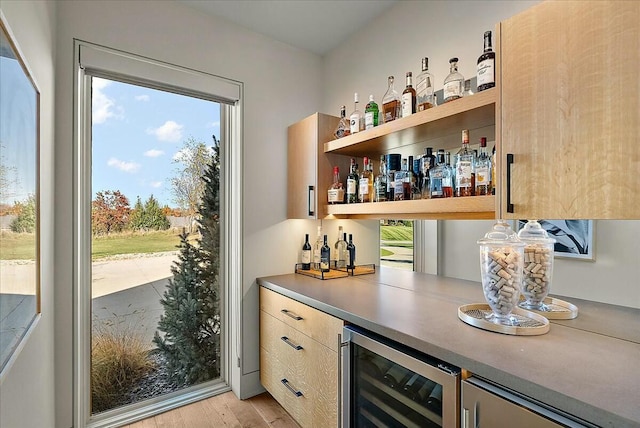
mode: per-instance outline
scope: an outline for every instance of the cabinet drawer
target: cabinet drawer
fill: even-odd
[[[260,309],[289,325],[299,331],[337,352],[338,344],[338,334],[342,333],[343,322],[339,319],[270,290],[260,287]]]
[[[292,371],[272,353],[261,347],[260,352],[260,375],[261,383],[292,417],[304,428],[326,427],[333,428],[337,426],[337,395],[329,391],[333,388],[324,388],[325,384],[315,388],[301,386],[300,381]],[[285,378],[292,391],[283,382]],[[296,395],[293,391],[300,391],[300,396]]]

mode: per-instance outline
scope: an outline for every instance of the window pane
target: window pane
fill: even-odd
[[[380,262],[381,266],[390,267],[407,270],[413,270],[414,256],[414,244],[413,221],[409,220],[380,220]]]

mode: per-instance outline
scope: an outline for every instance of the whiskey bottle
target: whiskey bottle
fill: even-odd
[[[333,182],[328,191],[328,204],[340,204],[344,203],[344,191],[343,184],[340,179],[339,168],[338,166],[334,166],[333,171]]]
[[[455,172],[456,176],[455,187],[455,197],[469,196],[473,196],[475,191],[475,165],[473,152],[469,150],[469,130],[462,130],[462,147],[455,157]]]
[[[346,118],[346,107],[343,105],[340,112],[340,119],[336,128],[334,132],[334,137],[337,139],[346,136],[350,135],[350,126],[349,122]]]
[[[383,109],[383,117],[384,123],[390,122],[400,117],[401,100],[398,94],[394,88],[394,76],[388,76],[388,88],[382,99]]]
[[[479,92],[491,88],[495,86],[495,52],[492,51],[491,35],[491,31],[485,31],[484,36],[484,53],[478,58],[477,65],[477,91]]]
[[[364,164],[362,173],[360,174],[359,183],[358,195],[360,203],[367,202],[373,202],[373,173],[370,169],[370,162],[369,158],[365,157],[364,156],[363,163]]]
[[[350,129],[351,135],[358,132],[364,130],[364,117],[358,109],[358,104],[359,102],[358,97],[358,93],[354,93],[354,111],[350,115]]]
[[[450,58],[450,74],[445,78],[444,83],[443,93],[444,103],[449,102],[462,97],[464,88],[464,77],[458,71],[458,58]]]
[[[314,244],[313,251],[313,269],[318,270],[320,269],[320,262],[322,243],[322,227],[318,225],[317,230],[317,235],[316,240]]]
[[[305,234],[305,243],[303,244],[301,256],[301,262],[302,266],[301,269],[304,270],[310,270],[311,268],[311,246],[309,242],[309,234]]]
[[[375,202],[382,202],[387,201],[387,176],[385,156],[381,154],[380,158],[379,173],[375,179]]]
[[[339,268],[345,268],[346,266],[347,254],[347,250],[346,233],[342,232],[342,228],[340,225],[339,230],[339,235],[338,240],[335,244],[336,258],[336,266]]]
[[[475,174],[476,180],[475,195],[491,195],[491,173],[492,169],[491,164],[491,159],[490,159],[486,149],[486,137],[482,137],[480,140],[480,151],[476,163]]]
[[[372,128],[378,126],[379,122],[379,106],[375,103],[373,95],[370,95],[369,100],[365,108],[365,129],[367,130]]]
[[[349,241],[347,247],[347,260],[346,267],[349,269],[355,269],[356,253],[356,248],[353,242],[352,234],[349,234]]]
[[[405,180],[407,173],[407,159],[403,157],[402,161],[402,165],[400,170],[395,172],[394,179],[394,201],[399,201],[405,199],[405,187],[406,185]]]
[[[416,200],[422,198],[422,188],[423,178],[421,168],[421,159],[416,157],[413,161],[413,171],[412,190],[411,199]]]
[[[406,87],[403,92],[401,97],[402,109],[402,117],[407,117],[416,112],[416,91],[413,87],[412,80],[412,72],[406,72]]]
[[[354,203],[358,202],[358,188],[359,178],[357,169],[357,165],[354,158],[351,158],[350,174],[347,177],[347,182],[346,197],[347,203]]]
[[[428,70],[428,58],[426,57],[422,59],[422,72],[416,77],[416,97],[417,111],[422,111],[434,107],[434,98],[433,75]]]
[[[330,248],[327,242],[327,235],[324,235],[323,244],[321,248],[320,257],[320,270],[323,272],[329,272],[330,268]]]

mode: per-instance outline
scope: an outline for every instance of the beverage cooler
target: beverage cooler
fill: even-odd
[[[343,329],[344,347],[342,354],[342,427],[455,427],[459,426],[459,403],[460,369],[370,332],[349,325]]]

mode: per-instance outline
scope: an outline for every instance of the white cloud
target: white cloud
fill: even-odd
[[[133,162],[128,162],[120,160],[114,157],[112,157],[108,160],[107,165],[118,169],[122,171],[130,173],[134,173],[138,171],[141,165],[137,163]]]
[[[147,95],[138,95],[134,97],[136,101],[141,101],[148,102],[150,99],[151,98]]]
[[[215,121],[213,122],[209,122],[205,125],[209,128],[219,128],[220,126],[220,121]]]
[[[183,149],[177,152],[176,152],[172,158],[175,161],[181,161],[186,158],[188,154],[188,150],[187,149]]]
[[[150,186],[154,188],[158,188],[161,187],[162,183],[161,181],[152,181],[151,183],[150,181]]]
[[[124,116],[122,107],[117,105],[114,99],[108,97],[103,91],[103,90],[112,83],[107,80],[99,78],[93,78],[92,83],[92,120],[93,124],[100,124],[104,123],[111,118],[122,119]]]
[[[151,128],[147,129],[147,133],[156,136],[159,141],[174,142],[179,142],[182,138],[182,132],[183,126],[173,121],[169,120],[164,123],[164,124],[157,128]]]
[[[149,157],[158,157],[164,154],[164,151],[155,149],[152,149],[145,152],[144,151],[144,156]]]

